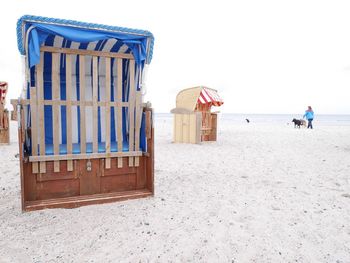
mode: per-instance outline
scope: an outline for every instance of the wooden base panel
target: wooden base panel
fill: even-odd
[[[173,139],[175,143],[194,143],[198,144],[202,142],[209,141],[217,141],[217,114],[209,111],[202,112],[200,111],[196,111],[188,113],[174,113],[174,137]]]
[[[23,171],[23,211],[30,211],[38,209],[53,208],[72,208],[84,205],[103,203],[143,197],[153,195],[153,163],[148,156],[139,157],[139,166],[129,167],[129,157],[125,157],[121,158],[123,164],[122,168],[118,168],[118,158],[110,158],[110,167],[106,168],[105,159],[80,160],[74,160],[73,165],[73,170],[69,172],[68,165],[69,161],[60,161],[58,168],[54,161],[45,162],[46,166],[45,173],[34,173],[35,168],[38,164],[34,162],[26,162],[22,163]]]
[[[151,109],[145,110],[146,116],[146,128],[147,152],[140,156],[116,157],[81,159],[53,160],[49,161],[31,162],[28,157],[23,155],[24,145],[24,132],[20,128],[18,134],[19,140],[21,187],[21,199],[23,211],[30,211],[49,208],[72,208],[85,205],[96,204],[146,197],[154,195],[154,133]],[[20,115],[23,123],[23,114]]]
[[[64,198],[43,200],[33,201],[26,201],[24,205],[24,211],[31,211],[44,209],[57,208],[76,208],[81,206],[98,204],[107,203],[126,200],[142,198],[153,196],[153,192],[146,190],[135,190],[133,191],[127,191],[115,193],[98,194],[81,196]]]
[[[9,129],[1,129],[0,132],[0,144],[9,144],[10,142],[10,138]]]
[[[3,108],[2,110],[0,106],[0,144],[9,144],[10,142],[10,136],[9,119],[9,112],[6,110],[4,113]]]

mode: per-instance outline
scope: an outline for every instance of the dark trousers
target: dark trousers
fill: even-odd
[[[313,129],[312,123],[313,119],[308,119],[308,124],[307,128],[309,128]]]

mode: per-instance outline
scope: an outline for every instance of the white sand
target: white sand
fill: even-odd
[[[314,130],[298,129],[285,125],[231,124],[227,121],[220,121],[218,142],[199,145],[171,144],[172,124],[169,119],[157,118],[156,123],[155,197],[109,204],[89,206],[70,210],[58,209],[22,213],[20,206],[20,193],[18,160],[14,156],[18,151],[17,143],[0,147],[1,160],[0,195],[0,262],[7,262],[209,262],[350,262],[350,127],[318,126]],[[12,139],[17,135],[13,122]]]

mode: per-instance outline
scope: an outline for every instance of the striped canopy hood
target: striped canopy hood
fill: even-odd
[[[203,104],[209,104],[213,106],[220,106],[224,103],[222,99],[218,94],[216,90],[204,87],[203,87],[201,91],[197,102]]]
[[[198,102],[200,104],[205,104],[211,106],[220,106],[224,103],[222,98],[218,95],[217,90],[213,89],[203,86],[199,86],[197,87],[196,87],[185,89],[179,92],[176,98],[176,108],[187,109],[185,110],[194,111]]]
[[[75,21],[37,16],[25,15],[20,18],[17,23],[17,36],[18,48],[21,54],[28,56],[29,68],[39,63],[40,57],[40,46],[44,45],[61,48],[70,48],[90,50],[110,52],[127,53],[132,53],[137,64],[149,64],[152,58],[154,38],[152,34],[148,31],[121,27]]]

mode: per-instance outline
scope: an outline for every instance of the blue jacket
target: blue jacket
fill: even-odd
[[[314,117],[314,112],[312,111],[307,111],[309,110],[305,111],[305,115],[304,113],[303,117],[306,117],[307,120],[315,118]]]

